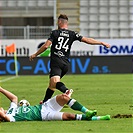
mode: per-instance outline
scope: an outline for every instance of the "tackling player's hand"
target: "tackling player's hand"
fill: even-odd
[[[32,60],[37,56],[34,54],[30,56],[29,59],[30,61],[34,61]]]
[[[67,96],[65,97],[71,98],[65,93],[63,93],[62,96]]]
[[[103,42],[102,41],[102,45],[106,47],[106,48],[110,48],[110,44]]]

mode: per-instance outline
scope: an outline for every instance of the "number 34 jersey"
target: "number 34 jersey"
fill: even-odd
[[[82,36],[77,33],[77,32],[65,29],[57,29],[59,30],[54,30],[50,33],[50,37],[47,39],[50,40],[52,42],[51,51],[51,58],[54,58],[55,56],[62,57],[69,59],[71,47],[74,41],[79,40],[77,41],[81,41],[82,37]]]

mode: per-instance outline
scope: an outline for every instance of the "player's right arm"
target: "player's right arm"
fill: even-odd
[[[52,43],[50,40],[47,40],[36,53],[30,56],[29,59],[31,61],[36,57],[46,50]]]
[[[0,121],[5,121],[9,122],[10,120],[10,119],[5,113],[3,108],[0,108]]]

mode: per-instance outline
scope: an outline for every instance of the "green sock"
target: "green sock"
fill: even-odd
[[[69,103],[68,101],[68,106],[72,108],[73,110],[77,110],[82,112],[83,113],[84,113],[89,110],[86,108],[78,102],[76,100],[72,99],[70,99]]]
[[[85,113],[89,110],[87,108],[83,106],[81,109],[81,112]]]
[[[82,114],[82,116],[81,120],[88,120],[88,119],[85,114]]]

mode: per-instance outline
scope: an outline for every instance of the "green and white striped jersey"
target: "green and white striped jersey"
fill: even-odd
[[[16,104],[12,102],[9,109],[8,108],[7,114],[10,118],[10,121],[34,121],[32,120],[36,121],[34,120],[38,121],[42,121],[41,112],[42,106],[41,104],[34,106],[23,106],[17,107],[17,106]]]

